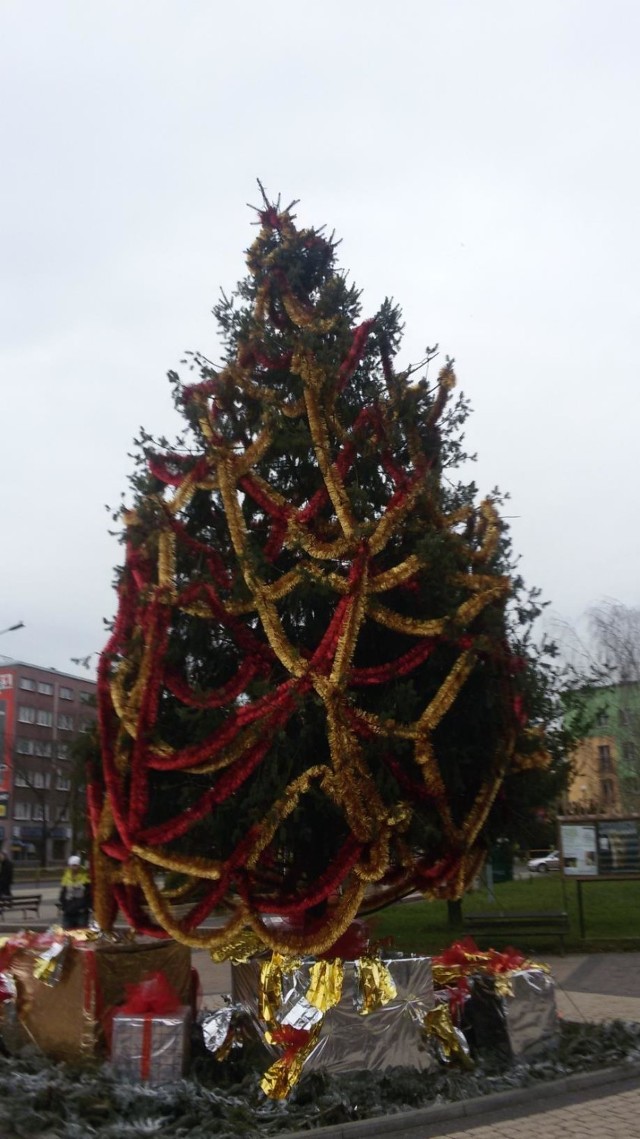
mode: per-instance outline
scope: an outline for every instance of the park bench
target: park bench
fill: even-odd
[[[569,929],[569,915],[563,911],[541,912],[475,913],[463,917],[463,929],[466,934],[476,935],[499,935],[502,940],[506,937],[522,935],[532,936],[557,936],[561,946],[561,951],[564,956],[564,935]]]
[[[14,895],[10,898],[0,898],[0,917],[4,917],[5,913],[13,911],[22,911],[22,915],[25,920],[27,912],[34,912],[39,918],[39,911],[42,900],[42,894],[25,894],[23,895]]]

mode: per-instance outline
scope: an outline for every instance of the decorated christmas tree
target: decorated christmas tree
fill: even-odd
[[[419,369],[396,370],[401,333],[400,313],[387,301],[373,319],[361,320],[359,294],[336,266],[336,244],[321,231],[297,228],[293,212],[265,201],[259,212],[259,233],[248,253],[249,277],[215,309],[225,347],[220,367],[194,356],[199,382],[186,385],[171,377],[186,430],[175,448],[142,438],[133,507],[125,515],[126,562],[118,577],[119,607],[99,674],[101,757],[89,787],[98,921],[108,928],[119,906],[133,927],[225,953],[247,933],[273,949],[317,953],[329,950],[355,917],[418,889],[430,897],[460,899],[508,817],[508,788],[541,775],[550,760],[527,702],[542,682],[516,640],[508,537],[491,498],[477,503],[474,486],[453,480],[467,405],[450,397],[456,380],[449,361],[432,384],[427,377],[431,350]],[[225,915],[223,923],[204,925],[214,910]]]

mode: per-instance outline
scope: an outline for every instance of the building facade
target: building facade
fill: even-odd
[[[621,813],[622,803],[618,774],[616,742],[611,736],[600,735],[583,739],[572,755],[572,777],[568,792],[569,809],[582,813],[607,815]]]
[[[605,814],[640,813],[640,683],[630,682],[594,688],[580,694],[586,701],[586,709],[593,721],[593,727],[572,755],[573,773],[568,795],[568,809]]]
[[[72,851],[74,843],[74,800],[82,793],[72,748],[79,735],[91,731],[96,717],[95,702],[96,685],[92,680],[3,658],[0,662],[0,845],[17,860],[28,858],[37,859],[44,864],[64,861]]]

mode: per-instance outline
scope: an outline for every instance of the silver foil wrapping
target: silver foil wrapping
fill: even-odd
[[[434,1053],[424,1028],[424,1017],[434,1005],[434,991],[430,958],[384,959],[396,989],[396,996],[385,1005],[364,1015],[359,1011],[362,1005],[357,962],[345,961],[341,1001],[323,1014],[305,998],[310,986],[310,970],[315,961],[305,959],[298,968],[284,974],[281,1004],[276,1013],[278,1024],[309,1030],[322,1020],[318,1042],[304,1063],[304,1072],[320,1068],[335,1072],[362,1070],[383,1070],[397,1066],[408,1066],[425,1072],[438,1068]],[[232,990],[234,1002],[243,1004],[257,1023],[259,1006],[260,959],[232,967]]]
[[[514,1061],[531,1059],[538,1053],[558,1045],[559,1029],[555,992],[555,982],[549,974],[539,969],[523,969],[504,976],[478,975],[471,979],[471,995],[466,1007],[465,1014],[472,1031],[476,1050],[488,1049]]]
[[[159,1015],[138,1015],[116,1014],[113,1019],[111,1061],[116,1072],[122,1078],[156,1085],[181,1079],[185,1072],[188,1058],[189,1032],[191,1017],[190,1008],[184,1007],[174,1013]]]
[[[204,1044],[207,1050],[215,1054],[220,1052],[227,1044],[232,1028],[232,1023],[234,1012],[233,1007],[229,1006],[212,1012],[207,1011],[198,1019],[202,1030]]]
[[[197,1018],[197,1022],[202,1032],[203,1043],[208,1051],[218,1060],[222,1061],[235,1049],[242,1049],[245,1056],[249,1055],[256,1066],[264,1069],[274,1062],[278,1055],[278,1050],[266,1041],[263,1027],[245,1005],[235,1004],[213,1011],[204,1009]]]

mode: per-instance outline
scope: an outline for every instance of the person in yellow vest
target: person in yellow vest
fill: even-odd
[[[83,867],[79,856],[73,855],[68,860],[67,867],[62,876],[59,903],[62,913],[62,924],[65,929],[83,928],[87,926],[91,907],[91,885],[89,875]]]

